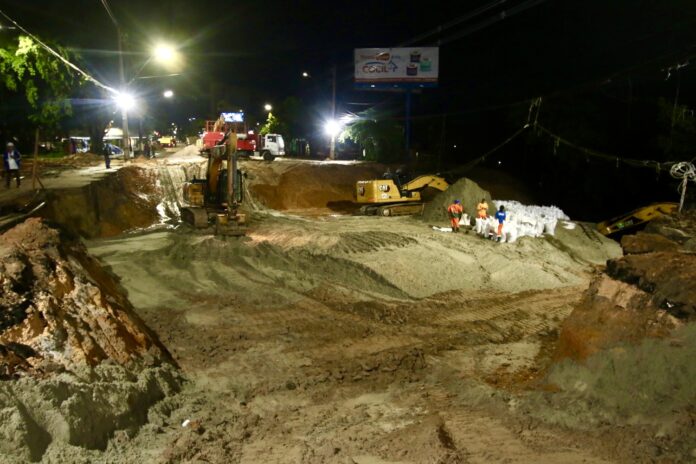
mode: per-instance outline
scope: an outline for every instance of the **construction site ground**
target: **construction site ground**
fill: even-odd
[[[244,162],[241,167],[248,173],[247,206],[250,221],[246,238],[201,235],[177,224],[174,216],[182,180],[201,169],[202,160],[191,147],[159,160],[132,165],[126,169],[139,169],[144,200],[156,211],[147,225],[139,212],[136,226],[104,229],[84,223],[86,248],[120,279],[137,314],[156,333],[180,367],[185,380],[180,392],[165,398],[148,412],[148,423],[136,432],[115,435],[104,449],[90,449],[65,443],[52,442],[41,458],[46,462],[337,463],[585,463],[682,462],[683,454],[674,454],[656,438],[653,420],[617,417],[600,403],[564,408],[579,399],[561,392],[546,376],[556,350],[560,328],[607,259],[622,255],[619,246],[580,223],[570,230],[559,225],[555,237],[525,238],[514,244],[498,244],[469,233],[452,234],[436,230],[418,219],[352,216],[351,188],[357,178],[376,177],[384,167],[357,163],[324,163],[290,160]],[[689,435],[670,431],[688,444]],[[102,211],[100,221],[109,221],[109,213]]]

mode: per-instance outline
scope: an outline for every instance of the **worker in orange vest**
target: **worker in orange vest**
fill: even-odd
[[[478,214],[478,218],[485,219],[488,217],[488,209],[489,207],[485,199],[486,198],[482,198],[480,202],[481,203],[478,203],[476,208]]]
[[[457,199],[450,205],[447,210],[450,217],[451,221],[452,232],[459,232],[459,222],[463,214],[463,209],[461,205],[461,201]]]

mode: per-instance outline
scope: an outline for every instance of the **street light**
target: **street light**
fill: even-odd
[[[177,53],[174,47],[168,44],[161,43],[156,45],[153,51],[152,55],[155,59],[157,61],[161,63],[168,63],[172,61],[176,57]]]
[[[172,98],[174,96],[174,92],[173,91],[168,89],[163,92],[163,96],[166,98]]]
[[[305,78],[309,78],[310,76],[308,72],[304,71],[303,73],[302,71],[302,77]]]
[[[333,138],[337,136],[340,132],[342,128],[342,126],[339,121],[337,121],[333,119],[332,119],[330,120],[329,120],[325,123],[324,128],[326,134]]]
[[[266,111],[270,112],[272,109],[272,105],[267,103],[267,104],[264,105],[264,107],[265,111]]]
[[[122,91],[115,94],[113,99],[116,104],[123,113],[127,113],[127,112],[135,107],[135,100],[134,96],[127,92]]]

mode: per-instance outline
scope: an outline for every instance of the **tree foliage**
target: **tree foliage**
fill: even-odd
[[[403,128],[399,125],[391,121],[374,117],[366,116],[350,124],[339,137],[339,141],[343,142],[347,140],[351,140],[361,146],[365,151],[365,159],[370,160],[384,162],[395,162],[400,160],[404,153],[403,142]]]
[[[12,94],[23,96],[29,106],[28,117],[32,122],[45,127],[55,127],[64,116],[72,115],[72,109],[69,98],[73,90],[80,85],[80,79],[75,76],[64,63],[48,52],[29,37],[20,35],[16,42],[0,49],[0,92],[8,96]],[[68,53],[59,46],[54,47],[61,55],[67,57]]]
[[[284,137],[288,137],[288,132],[287,125],[278,118],[273,114],[269,112],[266,123],[262,126],[259,132],[261,135],[270,134],[280,134],[284,136]]]

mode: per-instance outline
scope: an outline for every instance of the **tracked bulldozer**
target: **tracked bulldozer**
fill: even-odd
[[[188,206],[181,208],[181,220],[198,230],[212,230],[215,234],[238,236],[245,234],[246,215],[240,212],[240,208],[243,201],[243,185],[244,175],[238,168],[236,145],[236,134],[228,133],[222,144],[207,148],[202,152],[207,156],[206,179],[193,179],[183,185],[183,197]]]
[[[355,197],[358,204],[362,204],[359,213],[367,215],[392,216],[420,214],[423,210],[424,203],[420,192],[429,187],[442,191],[448,190],[449,184],[444,178],[434,175],[422,175],[410,181],[402,183],[398,174],[383,179],[369,180],[361,180],[356,183]]]

